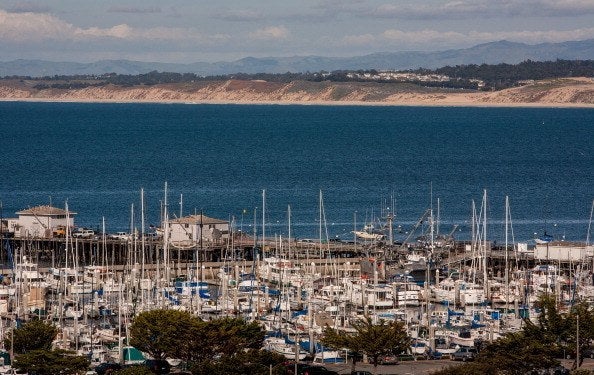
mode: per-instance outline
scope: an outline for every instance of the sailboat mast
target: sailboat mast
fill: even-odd
[[[262,251],[264,251],[266,238],[265,231],[265,210],[266,196],[265,189],[263,189],[262,194],[262,241]]]
[[[288,214],[287,212],[288,220],[288,258],[291,259],[291,207],[292,206],[288,205]]]
[[[134,222],[134,203],[132,203],[131,206],[130,227],[130,238],[132,242],[133,246],[133,251],[134,255],[132,260],[130,255],[130,251],[128,251],[128,259],[127,263],[131,262],[132,261],[136,264],[136,241],[134,227],[135,223]],[[130,243],[126,246],[130,249]]]
[[[482,258],[483,264],[483,281],[485,296],[489,295],[488,294],[488,285],[487,262],[487,191],[488,190],[484,189],[483,204],[484,204],[483,215],[483,260]]]
[[[141,188],[141,249],[142,253],[141,260],[142,263],[141,268],[141,279],[142,281],[145,277],[145,227],[144,204],[144,190],[145,189]]]
[[[319,193],[319,254],[320,258],[323,258],[322,251],[323,253],[322,244],[322,192],[320,188]]]
[[[163,257],[163,263],[165,274],[166,283],[168,282],[170,277],[169,272],[170,274],[169,263],[169,234],[168,211],[168,199],[167,182],[165,182],[164,201],[164,228]]]
[[[588,233],[586,236],[586,246],[589,246],[590,244],[590,230],[592,226],[592,214],[594,214],[594,200],[592,200],[592,208],[590,208],[590,221],[588,221]]]
[[[506,315],[509,310],[509,276],[508,253],[508,231],[509,209],[509,198],[506,194],[505,201],[505,273],[506,295]]]

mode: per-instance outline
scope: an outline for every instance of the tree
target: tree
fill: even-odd
[[[559,361],[555,359],[557,351],[555,347],[546,342],[542,341],[535,337],[526,336],[525,332],[521,332],[510,333],[495,341],[486,345],[485,347],[479,354],[476,361],[481,364],[486,373],[488,372],[497,373],[503,371],[507,374],[512,375],[521,375],[542,369],[551,368],[559,365]]]
[[[32,320],[15,329],[11,332],[7,333],[4,338],[4,344],[5,348],[13,348],[14,354],[21,354],[36,350],[50,350],[52,346],[52,343],[56,336],[58,331],[51,323],[46,323],[39,320]]]
[[[78,374],[89,368],[89,360],[84,356],[77,356],[74,352],[62,350],[46,350],[40,349],[38,350],[31,350],[15,357],[15,362],[14,367],[22,371],[39,375],[72,374]]]
[[[525,325],[521,331],[507,334],[494,342],[488,344],[481,350],[474,363],[448,368],[435,373],[436,375],[475,374],[497,374],[522,375],[556,367],[560,364],[557,358],[564,353],[576,351],[576,343],[575,327],[577,323],[577,315],[579,315],[580,330],[585,336],[580,335],[580,350],[585,350],[592,337],[593,316],[587,305],[579,304],[573,307],[570,313],[564,314],[559,311],[554,298],[547,295],[541,295],[538,301],[540,312],[536,324],[526,318]],[[585,325],[583,333],[581,329],[582,325]]]
[[[572,368],[575,369],[582,365],[584,357],[584,352],[589,349],[590,345],[594,340],[594,312],[586,302],[580,302],[572,307],[566,319],[569,333],[567,334],[566,352],[570,353],[574,356],[579,347],[580,354],[578,363],[576,355],[575,358]]]
[[[140,314],[135,318],[130,330],[130,344],[140,350],[147,353],[157,360],[165,359],[167,357],[186,359],[185,357],[190,350],[193,340],[193,334],[198,323],[198,319],[186,312],[174,310],[151,310]],[[198,342],[197,348],[193,350],[198,349],[203,343]]]
[[[232,356],[223,356],[219,361],[209,361],[195,364],[191,369],[193,374],[198,375],[209,375],[213,374],[228,375],[241,375],[245,374],[260,375],[269,375],[271,366],[273,370],[273,374],[285,374],[286,370],[283,365],[286,360],[285,356],[264,350],[258,349],[259,350],[252,349],[245,351],[241,351]]]
[[[405,351],[409,348],[411,341],[407,333],[403,322],[394,321],[390,322],[380,319],[378,323],[374,324],[370,316],[366,317],[351,324],[356,331],[353,335],[337,331],[327,326],[324,330],[323,337],[321,342],[326,345],[337,349],[346,348],[353,352],[363,355],[367,355],[374,367],[375,372],[381,356],[388,355],[398,355]]]
[[[194,351],[198,347],[201,353],[197,353],[201,360],[213,359],[216,356],[232,356],[247,349],[261,349],[265,335],[261,326],[256,322],[247,323],[246,321],[240,318],[221,318],[203,322],[197,326],[197,329],[194,333],[194,339],[199,345],[194,346]]]
[[[262,346],[265,333],[260,325],[256,322],[248,323],[243,319],[235,318],[224,318],[207,321],[194,317],[188,313],[174,310],[154,310],[138,314],[130,329],[131,338],[130,344],[140,350],[148,353],[156,360],[161,360],[168,357],[181,359],[187,362],[204,366],[216,359],[220,361],[240,355],[248,350],[259,350]]]

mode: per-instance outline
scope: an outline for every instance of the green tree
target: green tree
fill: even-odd
[[[478,356],[476,361],[481,364],[484,369],[498,370],[510,375],[521,375],[542,369],[550,368],[559,365],[559,361],[555,359],[557,351],[555,347],[546,342],[542,341],[535,337],[529,337],[523,332],[510,333],[495,341],[485,346]]]
[[[14,354],[21,354],[35,350],[48,350],[52,348],[52,343],[56,336],[58,331],[51,323],[46,323],[39,320],[31,320],[20,327],[6,333],[4,339],[4,344],[5,348],[13,348]]]
[[[555,367],[560,364],[557,358],[565,352],[571,351],[573,341],[573,352],[575,352],[575,335],[574,330],[577,320],[577,314],[580,314],[580,327],[592,318],[592,313],[586,305],[576,305],[569,314],[561,313],[557,307],[556,301],[550,295],[542,295],[537,302],[540,312],[536,324],[526,318],[524,327],[521,331],[507,334],[494,342],[486,344],[477,357],[474,363],[451,367],[434,373],[439,375],[472,374],[492,374],[521,375]],[[580,343],[583,343],[585,349],[592,333],[590,327],[586,327],[584,334],[588,337],[580,338]]]
[[[241,375],[245,374],[260,375],[269,375],[271,366],[273,370],[273,374],[285,374],[286,370],[283,364],[287,360],[284,356],[264,350],[260,350],[251,349],[246,351],[240,351],[232,356],[223,356],[217,361],[208,361],[194,364],[191,369],[193,375],[209,375],[213,374],[228,375]]]
[[[579,367],[583,364],[584,356],[584,351],[588,349],[594,340],[594,312],[586,302],[580,302],[572,307],[566,319],[569,333],[567,334],[566,353],[571,353],[571,356],[575,358],[572,368],[575,369]],[[580,351],[579,361],[578,363],[576,353],[578,346]]]
[[[130,330],[130,344],[140,350],[147,353],[157,360],[165,359],[167,357],[187,359],[183,357],[189,352],[190,345],[194,343],[193,338],[194,328],[198,323],[198,319],[186,312],[174,310],[151,310],[140,314],[135,318]],[[203,344],[198,342],[197,346],[199,347]]]
[[[321,342],[330,347],[338,349],[342,348],[346,348],[353,352],[363,355],[367,355],[374,367],[375,373],[380,357],[386,355],[398,355],[405,351],[409,348],[411,341],[407,333],[403,322],[388,322],[380,319],[378,323],[374,324],[370,316],[352,323],[352,325],[356,332],[352,334],[337,331],[327,326],[324,330]]]
[[[261,326],[256,322],[247,323],[244,319],[238,318],[223,318],[202,322],[195,328],[193,340],[199,345],[194,345],[194,350],[196,355],[195,359],[204,360],[213,359],[217,356],[232,356],[247,349],[260,349],[264,341],[265,333]]]
[[[84,372],[89,366],[89,360],[84,356],[77,356],[74,352],[62,350],[31,350],[16,356],[14,366],[20,370],[39,375],[72,374],[79,374]]]
[[[243,319],[235,318],[225,318],[203,321],[185,312],[173,310],[154,310],[138,314],[130,329],[130,344],[140,350],[149,353],[154,359],[179,358],[189,363],[199,364],[205,366],[216,359],[220,361],[239,355],[248,350],[259,350],[262,346],[265,333],[260,325],[256,322],[248,323]]]

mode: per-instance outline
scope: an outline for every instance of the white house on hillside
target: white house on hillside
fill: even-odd
[[[224,220],[216,219],[199,214],[187,216],[169,221],[169,240],[173,245],[186,246],[190,246],[199,245],[201,237],[203,244],[219,243],[229,238],[229,222]]]
[[[67,226],[74,227],[74,218],[75,212],[67,212],[66,210],[46,205],[42,205],[33,207],[17,212],[18,220],[9,220],[12,224],[12,228],[8,229],[14,232],[15,237],[26,237],[49,238],[53,236],[54,231],[58,228]]]

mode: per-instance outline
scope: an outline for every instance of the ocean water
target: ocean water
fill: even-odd
[[[140,225],[140,189],[145,190],[145,215],[147,224],[158,224],[165,201],[164,186],[168,184],[167,205],[171,217],[202,211],[208,216],[232,220],[237,228],[252,233],[254,220],[261,226],[263,189],[265,193],[266,236],[288,235],[290,210],[292,236],[319,238],[321,191],[323,207],[322,234],[351,240],[353,227],[360,229],[364,222],[379,220],[387,211],[395,215],[396,238],[405,236],[425,210],[431,207],[439,214],[440,233],[450,233],[456,224],[455,237],[469,239],[473,200],[479,210],[484,189],[487,193],[488,237],[500,241],[504,234],[505,195],[509,196],[514,241],[526,241],[545,231],[559,239],[586,241],[594,192],[594,109],[403,107],[354,106],[125,104],[0,102],[0,172],[0,196],[3,217],[16,217],[15,212],[33,205],[50,204],[76,211],[75,225],[100,228],[104,219],[108,233]],[[428,228],[426,220],[417,233]]]

